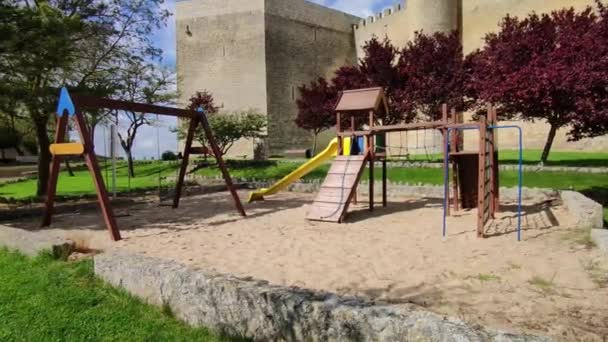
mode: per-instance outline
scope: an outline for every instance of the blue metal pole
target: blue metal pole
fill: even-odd
[[[488,128],[495,129],[517,129],[519,133],[519,154],[518,177],[518,220],[517,235],[518,241],[521,241],[521,232],[522,210],[522,204],[523,172],[523,130],[520,126],[512,125],[507,125],[505,126],[491,126]]]
[[[447,214],[448,198],[449,184],[448,186],[449,172],[449,152],[450,154],[449,145],[449,139],[452,128],[448,128],[446,135],[444,150],[445,151],[444,156],[444,194],[443,217],[443,239],[447,238],[446,237],[447,231]]]

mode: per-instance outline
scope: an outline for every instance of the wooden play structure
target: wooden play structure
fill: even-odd
[[[445,202],[448,216],[451,210],[478,208],[477,236],[483,237],[486,224],[497,213],[499,197],[498,166],[495,130],[496,126],[496,109],[489,107],[486,115],[480,115],[477,122],[462,123],[455,110],[448,111],[447,105],[442,106],[441,120],[430,122],[403,123],[392,125],[383,125],[379,117],[389,111],[383,88],[368,88],[342,92],[336,106],[337,132],[339,151],[319,192],[308,215],[308,220],[342,223],[345,219],[350,203],[356,200],[356,190],[366,165],[369,170],[369,210],[374,211],[374,171],[376,161],[382,164],[382,205],[387,206],[387,160],[386,133],[425,130],[438,130],[443,138],[443,153],[445,157],[445,170],[452,169],[451,192],[449,178],[445,176],[446,195]],[[477,130],[479,134],[478,152],[462,152],[463,133],[469,130]],[[352,141],[350,155],[345,155],[343,140],[348,137]]]
[[[189,127],[185,143],[183,155],[173,199],[173,208],[178,208],[190,155],[198,153],[200,149],[192,146],[196,130],[201,125],[224,178],[228,189],[232,196],[236,208],[242,217],[246,215],[231,178],[215,140],[206,116],[202,109],[196,112],[188,110],[93,97],[77,94],[70,95],[67,89],[62,88],[57,111],[57,119],[55,141],[51,146],[52,160],[48,185],[45,212],[43,217],[42,226],[47,226],[51,224],[61,161],[63,156],[83,156],[94,183],[98,200],[105,223],[112,240],[116,241],[121,240],[120,232],[112,209],[107,190],[102,177],[99,165],[94,149],[93,141],[83,112],[86,110],[105,109],[131,111],[168,116],[189,120]],[[79,134],[81,143],[65,143],[69,120],[73,118],[75,122],[75,127]]]

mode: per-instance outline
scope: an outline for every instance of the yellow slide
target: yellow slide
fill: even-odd
[[[327,161],[335,157],[338,151],[338,141],[335,137],[329,144],[326,149],[285,177],[270,187],[251,192],[249,198],[249,203],[256,201],[264,200],[264,196],[273,195],[283,190],[288,186],[306,175]],[[344,138],[344,151],[350,151],[350,138]]]

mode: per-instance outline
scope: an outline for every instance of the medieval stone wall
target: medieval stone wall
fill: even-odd
[[[178,89],[180,93],[180,104],[184,104],[195,91],[206,89],[212,92],[218,105],[227,111],[254,108],[268,115],[269,124],[266,141],[271,153],[282,153],[287,149],[308,148],[313,136],[295,125],[297,87],[320,76],[327,76],[338,67],[355,61],[355,48],[352,27],[359,18],[301,0],[189,0],[177,2],[177,43]],[[242,140],[230,150],[230,156],[253,156],[254,142]]]
[[[176,2],[177,32],[177,59],[178,89],[180,93],[180,104],[184,105],[194,92],[207,89],[212,92],[218,105],[228,111],[255,108],[263,113],[267,113],[265,29],[264,0],[190,0]],[[236,156],[246,155],[253,157],[253,144],[248,141],[240,141],[231,150],[231,155]]]
[[[352,32],[354,23],[358,22],[358,18],[317,5],[299,0],[266,0],[266,55],[269,128],[268,144],[272,153],[281,153],[286,150],[308,148],[312,145],[312,134],[297,127],[294,122],[297,111],[296,100],[298,96],[298,87],[311,82],[320,76],[329,76],[338,67],[355,62],[355,47]]]
[[[190,95],[198,90],[209,89],[224,110],[237,110],[255,108],[268,115],[269,125],[267,143],[271,153],[282,154],[285,150],[309,148],[313,135],[295,126],[297,87],[321,76],[331,77],[331,73],[339,66],[354,62],[362,55],[361,46],[374,35],[381,38],[388,36],[396,46],[403,47],[416,31],[433,32],[460,28],[465,54],[482,47],[484,34],[498,30],[498,23],[507,13],[522,17],[534,11],[540,13],[571,6],[580,9],[594,4],[594,0],[407,0],[407,7],[403,0],[373,17],[361,19],[302,0],[182,0],[177,2],[177,54],[178,88],[181,94],[180,103],[185,104]],[[608,136],[569,143],[565,129],[559,131],[554,144],[554,150],[608,151]],[[525,132],[524,143],[526,149],[542,149],[549,129],[545,123],[514,122],[523,127]],[[413,139],[404,139],[403,135],[389,137],[389,145],[396,146],[402,155],[404,140],[408,140],[410,154],[424,150],[437,150],[437,136],[418,134],[418,147]],[[254,145],[252,141],[241,141],[232,149],[231,155],[252,157]],[[511,132],[500,133],[501,147],[511,149],[517,146],[516,135]],[[331,131],[323,134],[319,142],[320,149],[333,135]]]

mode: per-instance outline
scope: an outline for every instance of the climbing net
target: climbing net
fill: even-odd
[[[414,130],[410,130],[390,133],[386,134],[385,139],[386,144],[377,144],[379,150],[386,153],[388,157],[410,161],[419,161],[423,160],[432,161],[438,159],[438,154],[442,153],[442,136],[441,132],[435,129],[418,129]]]

